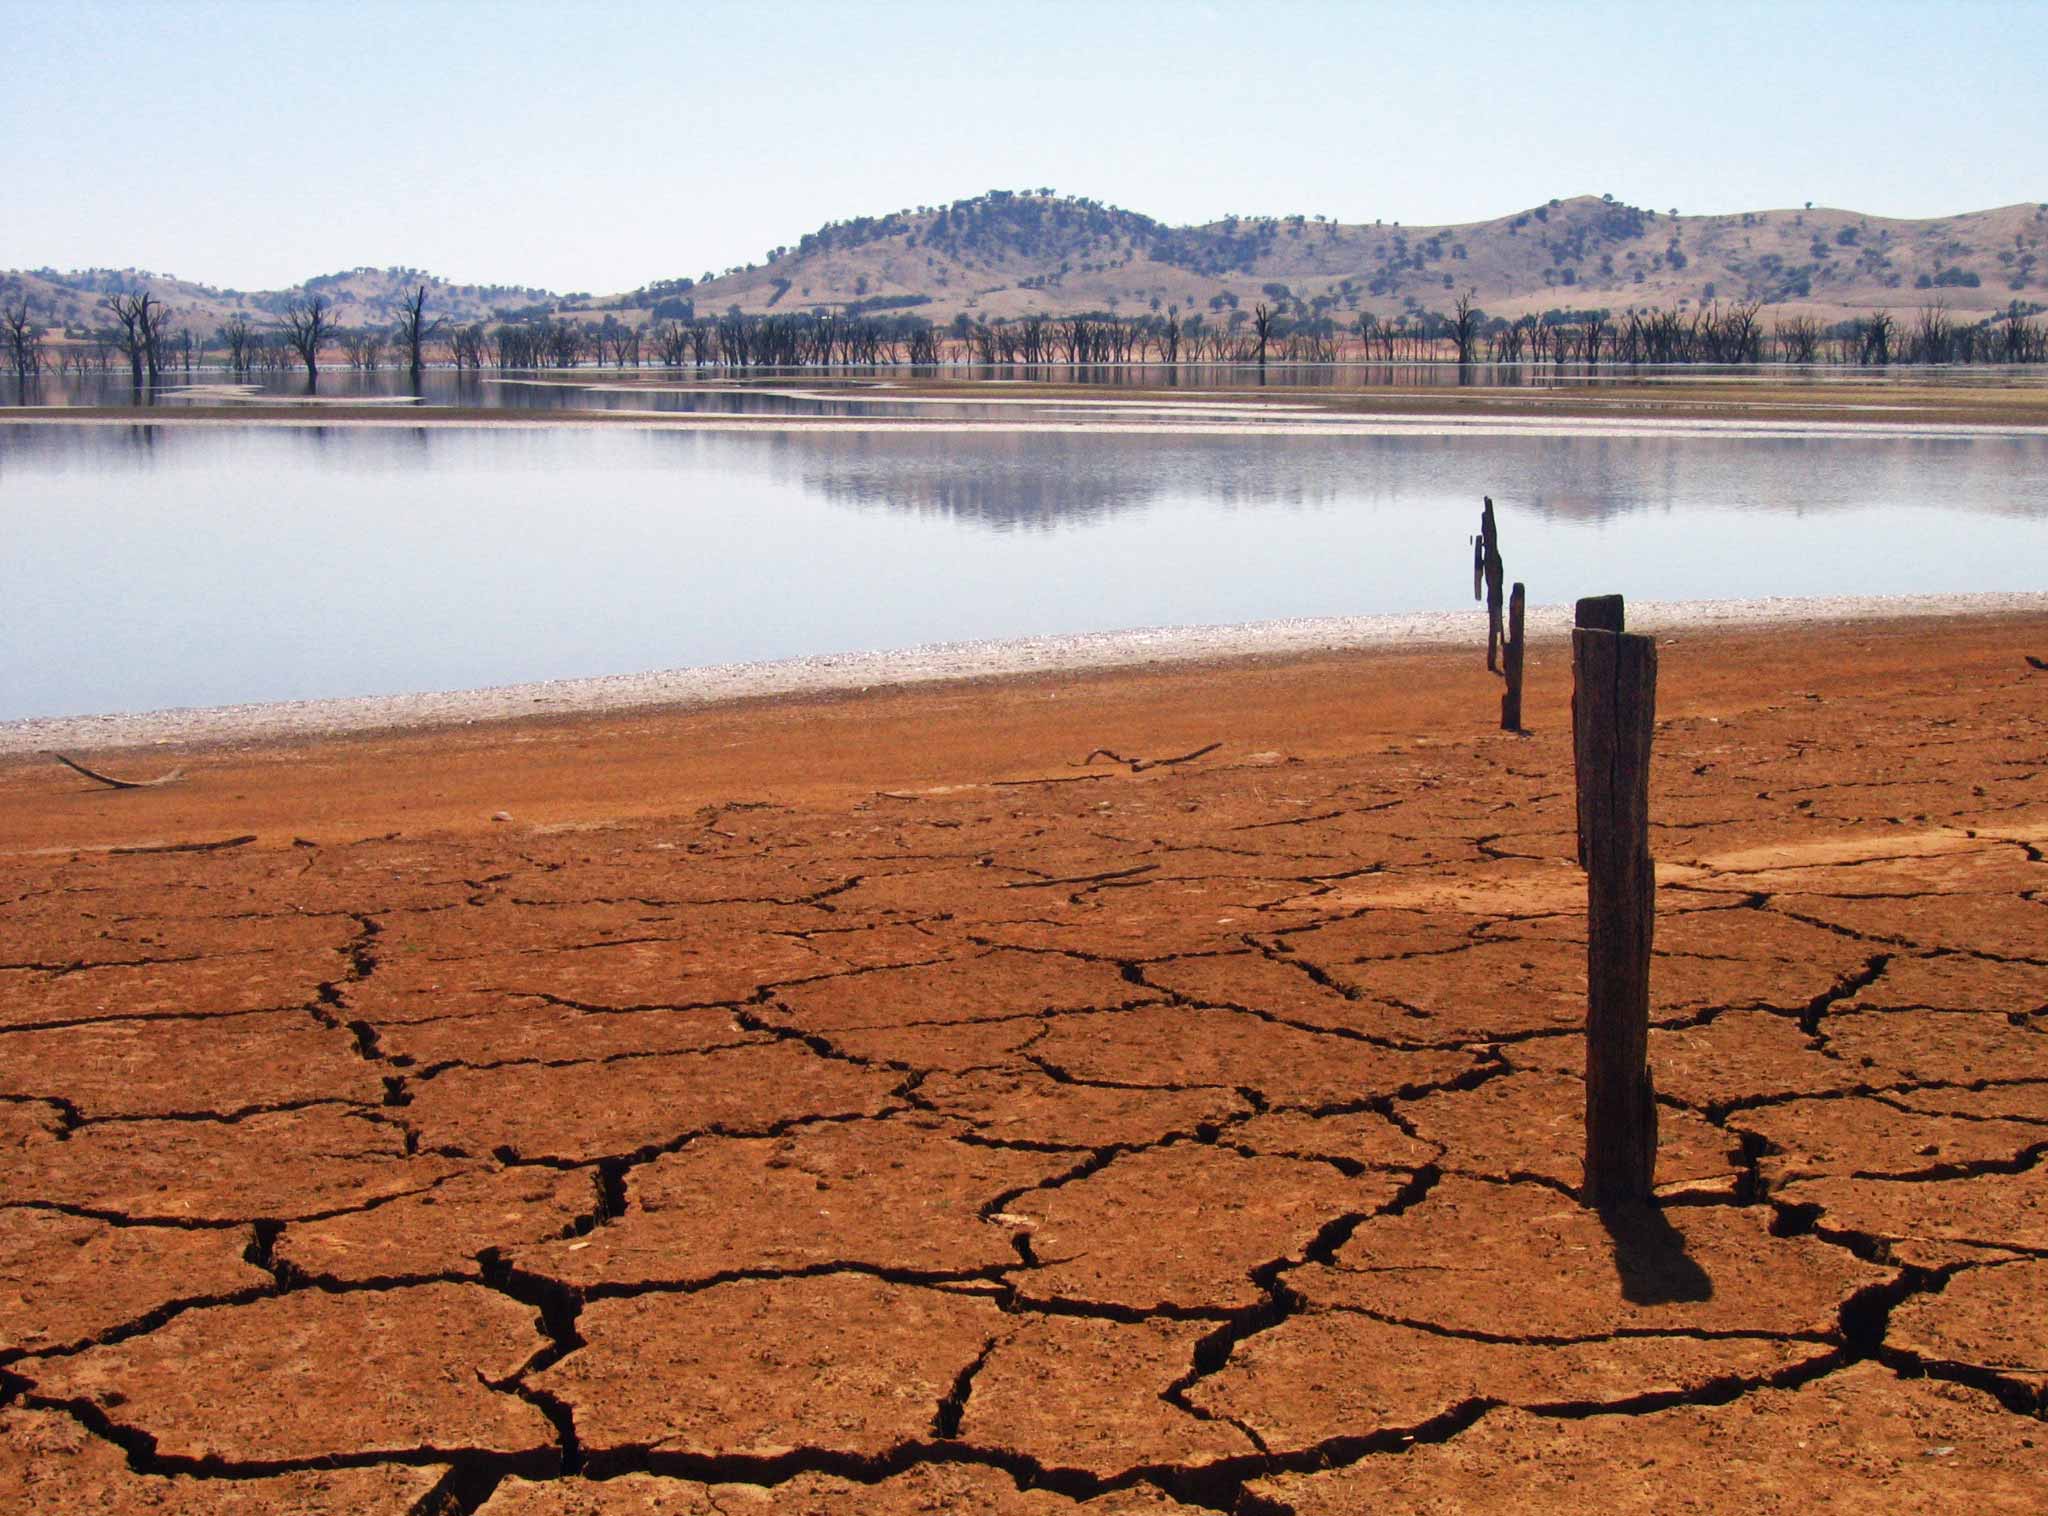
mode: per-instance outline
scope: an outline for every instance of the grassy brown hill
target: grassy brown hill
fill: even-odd
[[[2048,203],[2029,203],[1920,221],[1809,207],[1690,217],[1588,195],[1460,226],[1351,225],[1308,216],[1238,217],[1182,228],[1092,200],[998,190],[969,200],[828,224],[753,265],[702,281],[669,278],[603,300],[524,287],[459,285],[408,268],[346,270],[278,291],[236,291],[133,270],[21,271],[0,274],[0,302],[27,301],[35,321],[76,331],[107,325],[103,295],[149,288],[172,310],[172,324],[206,336],[235,313],[267,326],[295,299],[324,294],[342,327],[389,327],[404,296],[427,282],[430,315],[461,324],[560,311],[590,322],[793,312],[902,312],[940,321],[1101,312],[1131,315],[1174,308],[1221,323],[1261,302],[1296,320],[1326,317],[1347,329],[1365,312],[1380,318],[1447,309],[1466,291],[1487,315],[1511,318],[1553,310],[1685,309],[1709,302],[1761,302],[1772,316],[1812,315],[1831,323],[1883,307],[1900,313],[1939,303],[1964,320],[2048,300]]]
[[[1264,301],[1294,316],[1329,315],[1345,325],[1367,310],[1382,318],[1420,310],[1445,310],[1466,290],[1488,314],[1510,316],[1561,308],[1674,308],[1710,301],[1759,301],[1782,312],[1835,320],[1876,307],[1907,309],[1939,301],[1958,313],[2002,311],[2014,299],[2048,301],[2042,243],[2048,240],[2048,204],[2030,203],[1930,220],[1900,220],[1823,207],[1678,217],[1589,195],[1560,200],[1492,220],[1451,226],[1340,223],[1302,216],[1238,218],[1181,228],[1091,201],[997,192],[968,201],[826,226],[753,266],[693,286],[679,280],[662,288],[671,305],[686,298],[697,313],[906,308],[943,322],[961,311],[982,319],[1095,311],[1132,314],[1171,307],[1220,315]],[[651,312],[657,301],[637,291],[607,305]]]

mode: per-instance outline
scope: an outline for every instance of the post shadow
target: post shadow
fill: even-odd
[[[1613,1242],[1615,1266],[1624,1299],[1636,1305],[1657,1305],[1710,1300],[1714,1295],[1713,1282],[1702,1266],[1686,1252],[1685,1239],[1656,1202],[1625,1202],[1599,1207],[1596,1213]]]

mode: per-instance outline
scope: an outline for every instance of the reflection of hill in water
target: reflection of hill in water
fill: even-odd
[[[950,519],[1003,531],[1076,525],[1180,499],[1243,509],[1476,507],[1481,494],[1548,521],[1594,523],[1634,514],[1712,510],[1794,515],[1921,507],[2032,519],[2048,518],[2048,440],[2033,438],[1678,437],[1436,436],[1299,438],[990,434],[787,434],[773,439],[771,472],[836,504]]]
[[[1280,439],[990,433],[967,435],[857,434],[778,437],[773,471],[836,504],[940,517],[1003,531],[1078,524],[1147,508],[1175,498],[1267,509],[1333,505],[1344,491],[1342,457],[1317,439],[1290,449]]]
[[[721,476],[747,475],[854,510],[938,519],[998,532],[1048,531],[1189,505],[1276,514],[1297,511],[1444,512],[1446,529],[1464,533],[1483,493],[1511,513],[1563,524],[1594,524],[1648,514],[1684,519],[1704,512],[1815,516],[1911,509],[1999,517],[2027,524],[2048,520],[2048,439],[2034,437],[1876,438],[1585,437],[1572,435],[1336,437],[1171,434],[779,432],[754,435],[602,428],[471,429],[150,425],[9,427],[0,411],[0,486],[43,472],[105,474],[201,468],[284,492],[298,475],[435,476],[447,489],[483,488],[508,469],[532,478],[622,477],[637,468],[694,475],[715,489]]]

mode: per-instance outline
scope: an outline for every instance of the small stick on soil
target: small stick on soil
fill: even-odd
[[[111,855],[142,855],[210,852],[236,848],[258,840],[255,834],[247,834],[220,840],[212,841],[115,847],[108,850]]]
[[[1098,757],[1106,757],[1112,761],[1127,765],[1134,774],[1153,768],[1178,765],[1191,762],[1219,749],[1224,743],[1217,741],[1187,753],[1171,757],[1155,759],[1127,757],[1106,748],[1098,748],[1087,755],[1079,766],[1088,766]]]
[[[1001,780],[989,781],[989,787],[1019,787],[1096,781],[1112,777],[1105,774],[1049,777],[1031,779]]]
[[[49,755],[62,764],[83,776],[108,787],[124,790],[164,786],[178,781],[184,775],[181,767],[153,779],[138,781],[122,779],[99,772],[77,762],[60,753],[52,751]]]

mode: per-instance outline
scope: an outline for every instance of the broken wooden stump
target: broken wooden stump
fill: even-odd
[[[1481,548],[1488,617],[1487,669],[1491,672],[1498,672],[1500,647],[1504,637],[1503,610],[1504,563],[1500,552],[1497,523],[1491,498],[1484,496],[1481,527]]]
[[[1504,651],[1506,687],[1502,697],[1501,726],[1504,731],[1518,732],[1522,730],[1522,699],[1524,660],[1525,589],[1523,583],[1517,582],[1513,585],[1509,600],[1507,636]]]
[[[1582,858],[1588,877],[1588,987],[1584,1199],[1596,1207],[1647,1201],[1653,1191],[1658,1116],[1647,1056],[1650,966],[1654,923],[1654,873],[1648,839],[1648,782],[1655,713],[1656,651],[1652,638],[1581,626],[1573,632],[1575,765]]]
[[[1576,628],[1595,629],[1620,633],[1625,630],[1625,616],[1624,597],[1618,593],[1578,598],[1576,602],[1574,624]]]

